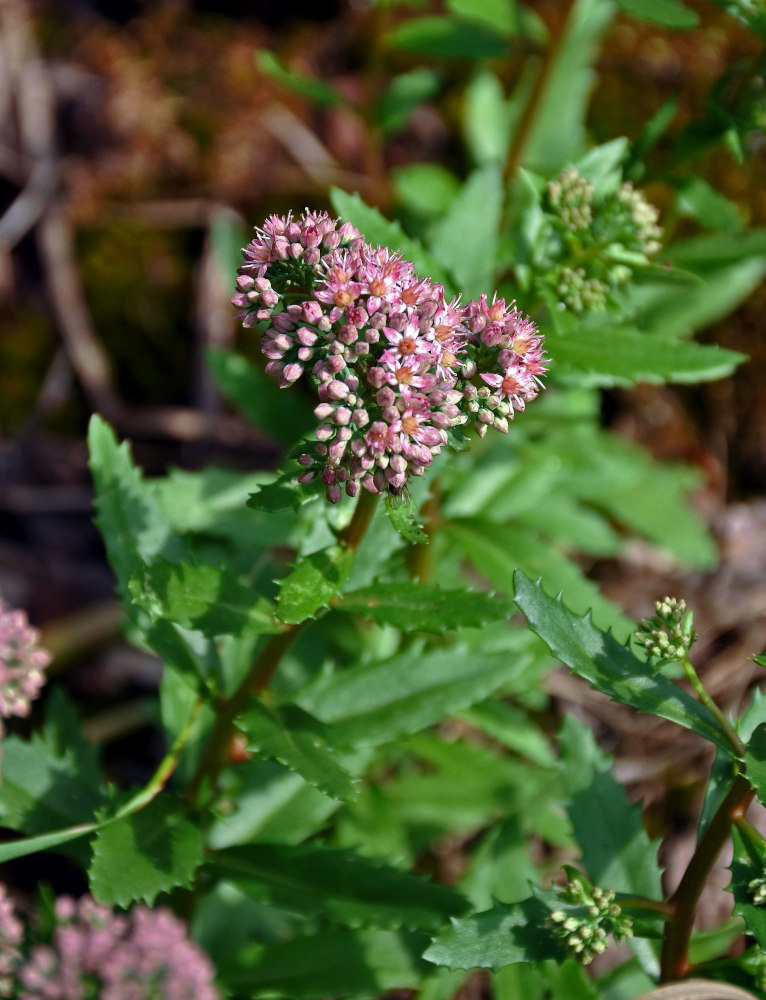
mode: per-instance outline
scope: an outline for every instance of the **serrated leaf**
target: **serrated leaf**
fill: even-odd
[[[640,806],[629,801],[625,790],[614,778],[611,772],[612,760],[597,745],[590,730],[571,717],[566,717],[558,736],[564,787],[570,795],[567,808],[577,841],[582,847],[582,862],[592,882],[604,889],[650,898],[661,898],[661,873],[657,861],[658,842],[650,840],[644,828]]]
[[[141,472],[133,463],[129,443],[119,444],[111,428],[99,415],[91,417],[88,437],[90,456],[90,466],[96,490],[95,506],[98,512],[96,522],[103,536],[110,564],[117,578],[117,587],[126,609],[130,611],[131,601],[127,586],[130,577],[139,572],[143,561],[151,561],[159,555],[174,561],[180,561],[185,555],[183,543],[172,531],[150,485],[144,482]]]
[[[550,959],[563,960],[564,954],[563,947],[545,926],[552,909],[556,908],[555,897],[551,906],[546,903],[540,895],[509,905],[496,902],[492,909],[464,918],[453,918],[452,926],[436,937],[423,956],[426,960],[453,969],[498,968],[517,963],[535,963]]]
[[[15,736],[7,736],[3,741],[2,750],[0,792],[0,824],[29,835],[58,836],[57,828],[80,824],[89,824],[104,801],[103,779],[95,750],[81,735],[81,724],[77,713],[59,688],[54,688],[47,701],[45,725],[41,733],[33,735],[29,741],[24,741]],[[79,844],[66,850],[80,861],[87,863],[89,852]],[[76,835],[47,844],[43,843],[36,849],[41,850],[76,839]]]
[[[361,856],[352,851],[316,846],[250,845],[218,853],[213,860],[213,871],[246,888],[248,896],[264,903],[303,915],[313,914],[351,927],[400,928],[436,930],[451,916],[464,912],[468,907],[466,900],[456,891],[393,867]]]
[[[354,779],[338,761],[338,756],[330,741],[331,733],[327,726],[304,710],[295,706],[285,706],[281,708],[269,708],[257,701],[236,722],[246,737],[248,750],[269,759],[280,762],[331,797],[342,800],[352,799],[358,792]]]
[[[746,777],[754,789],[761,804],[766,804],[766,722],[762,722],[756,728],[748,740],[744,758]]]
[[[363,665],[319,679],[297,695],[296,700],[306,709],[330,725],[331,739],[347,746],[375,746],[421,730],[485,698],[499,689],[510,690],[524,685],[525,672],[534,666],[536,659],[526,639],[521,635],[516,656],[506,653],[483,654],[459,649],[446,650],[423,654],[403,654],[383,662]]]
[[[210,350],[206,356],[207,364],[223,394],[254,426],[259,428],[284,445],[290,446],[313,426],[314,420],[311,408],[299,393],[287,393],[280,389],[276,380],[254,366],[243,356],[235,352],[220,350]]]
[[[450,630],[466,627],[479,628],[491,622],[506,619],[514,613],[515,607],[512,601],[501,596],[464,590],[446,590],[409,581],[394,583],[379,583],[345,595],[335,608],[405,630],[422,631],[440,634]]]
[[[690,29],[696,27],[699,23],[699,15],[694,11],[678,0],[616,0],[617,5],[625,12],[639,19],[662,25],[663,27],[679,29]]]
[[[136,603],[146,611],[153,620],[163,618],[187,628],[198,630],[208,637],[224,635],[260,635],[282,631],[272,612],[271,605],[251,589],[239,583],[232,574],[209,565],[183,563],[175,564],[160,560],[150,566],[144,564],[140,573],[132,577],[129,583],[129,589]]]
[[[91,892],[101,902],[126,908],[139,899],[152,906],[158,894],[179,887],[191,887],[196,871],[203,859],[203,837],[199,825],[191,820],[174,797],[166,793],[159,795],[144,808],[130,816],[104,825],[98,832],[93,845],[93,859],[89,873]]]
[[[410,545],[428,544],[430,539],[418,517],[417,508],[414,502],[410,499],[408,503],[395,505],[390,502],[385,503],[385,512],[396,532]]]
[[[461,291],[468,297],[478,298],[481,293],[490,293],[494,284],[499,228],[503,202],[503,190],[501,169],[498,163],[491,163],[471,174],[444,217],[435,227],[431,242],[431,248],[434,255],[453,275]]]
[[[386,41],[389,46],[406,51],[442,58],[471,59],[501,57],[508,54],[508,43],[503,34],[484,24],[455,17],[423,16],[403,21],[387,34]]]
[[[730,754],[734,752],[719,723],[706,707],[662,675],[652,675],[647,664],[635,657],[628,646],[620,643],[609,633],[599,630],[592,622],[588,613],[582,617],[569,611],[559,599],[548,596],[542,587],[517,570],[514,575],[516,603],[525,615],[533,631],[545,641],[553,654],[563,662],[576,674],[613,699],[645,712],[667,719],[692,730]]]
[[[584,328],[574,336],[562,336],[550,331],[546,336],[546,348],[554,359],[552,369],[563,378],[572,379],[588,387],[629,386],[638,382],[654,384],[673,383],[686,384],[726,377],[747,359],[746,355],[711,345],[701,345],[692,341],[653,336],[628,328],[614,328],[607,334],[603,331]]]
[[[330,197],[334,210],[345,219],[352,222],[362,233],[371,244],[384,246],[395,252],[401,253],[406,259],[412,262],[417,273],[422,277],[428,277],[445,285],[449,295],[450,282],[442,267],[419,241],[406,235],[398,223],[389,221],[376,209],[366,204],[358,194],[351,195],[333,186],[330,191]]]
[[[341,590],[351,571],[354,560],[354,551],[340,546],[332,546],[301,558],[291,573],[279,581],[280,591],[278,599],[277,615],[285,623],[298,624],[314,616],[319,609],[327,605]]]
[[[766,842],[760,834],[746,823],[732,825],[733,859],[730,867],[731,881],[728,889],[734,895],[735,904],[733,912],[743,918],[748,933],[754,936],[761,949],[766,950],[766,907],[754,904],[753,893],[748,888],[749,883],[756,878],[763,878],[766,873]]]
[[[253,999],[283,997],[292,1000],[312,1000],[327,996],[378,996],[394,988],[417,988],[421,979],[430,969],[420,958],[428,936],[399,931],[353,930],[337,927],[326,927],[314,935],[295,938],[268,946],[253,945],[233,957],[219,973],[222,983],[234,996],[246,995]]]
[[[536,876],[535,866],[530,856],[528,835],[517,815],[493,824],[484,835],[478,847],[470,857],[468,870],[460,880],[459,887],[470,900],[475,910],[485,910],[492,907],[494,900],[503,903],[512,903],[528,896],[530,883]]]

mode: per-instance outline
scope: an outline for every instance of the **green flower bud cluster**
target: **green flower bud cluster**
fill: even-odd
[[[546,190],[550,206],[565,228],[573,232],[588,229],[593,219],[592,201],[594,193],[594,185],[588,181],[573,167],[567,167],[558,178],[548,183]]]
[[[657,208],[649,203],[641,191],[635,189],[630,181],[622,183],[616,194],[616,202],[626,210],[635,228],[635,238],[643,253],[648,257],[658,252],[661,248],[662,229],[658,224],[659,212]]]
[[[753,905],[758,906],[763,905],[766,901],[766,871],[763,874],[749,882],[747,888],[748,893],[751,895]]]
[[[589,310],[594,311],[604,311],[607,306],[607,297],[610,290],[609,285],[596,278],[589,278],[584,268],[573,268],[566,266],[561,268],[557,290],[563,302],[572,310],[579,313]]]
[[[633,936],[632,920],[623,914],[620,906],[615,901],[614,890],[605,890],[593,886],[580,876],[573,876],[566,887],[557,887],[557,894],[561,902],[573,907],[553,911],[549,918],[549,926],[555,937],[562,941],[568,950],[585,965],[589,964],[595,956],[604,952],[608,946],[610,935],[615,943]]]
[[[621,182],[618,172],[598,185],[591,182],[571,165],[546,185],[541,207],[548,227],[543,227],[543,257],[539,259],[537,285],[541,292],[555,295],[559,309],[567,309],[577,313],[605,311],[611,301],[617,301],[618,290],[631,281],[636,270],[649,265],[651,257],[661,249],[662,230],[658,223],[659,212],[630,181]]]
[[[657,659],[659,665],[679,661],[685,657],[696,639],[696,634],[693,629],[693,612],[687,610],[685,601],[666,596],[662,601],[658,601],[655,606],[655,615],[643,619],[639,624],[635,634],[639,643],[649,655]]]

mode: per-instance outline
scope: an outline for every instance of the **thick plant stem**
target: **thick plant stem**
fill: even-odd
[[[662,948],[660,981],[664,982],[676,980],[684,977],[690,969],[688,951],[698,902],[710,872],[721,850],[729,836],[732,821],[743,816],[755,794],[744,775],[738,774],[725,798],[712,818],[693,855],[678,887],[669,902],[673,912],[666,923]]]
[[[516,128],[506,161],[504,174],[506,181],[512,180],[523,163],[524,155],[545,96],[567,36],[571,11],[575,0],[565,0],[565,9],[561,29],[549,47],[529,98]]]
[[[724,714],[714,701],[706,689],[687,655],[681,661],[686,675],[700,700],[715,717],[726,734],[736,755],[741,757],[745,751],[744,745]]]
[[[216,721],[193,777],[185,793],[186,802],[195,804],[204,786],[214,787],[222,770],[233,758],[232,753],[236,732],[235,720],[244,710],[250,697],[263,693],[268,687],[284,655],[304,628],[309,624],[307,620],[297,624],[285,625],[280,632],[270,637],[236,691],[228,697],[220,699],[216,707]],[[351,520],[345,529],[338,535],[338,544],[355,552],[361,543],[372,520],[379,496],[363,491],[360,495]]]

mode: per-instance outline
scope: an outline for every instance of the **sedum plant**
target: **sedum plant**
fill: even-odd
[[[0,861],[46,852],[62,853],[82,872],[90,892],[78,902],[43,891],[34,907],[0,895],[0,996],[60,996],[65,971],[73,998],[364,998],[406,989],[430,1000],[454,998],[472,976],[496,999],[632,1000],[662,981],[727,982],[766,998],[766,841],[745,815],[754,799],[766,803],[766,708],[759,692],[739,719],[725,717],[694,668],[694,618],[680,598],[661,599],[651,617],[636,625],[583,572],[582,557],[615,556],[636,536],[697,571],[715,565],[715,545],[687,498],[700,480],[691,468],[663,463],[602,427],[599,390],[643,383],[691,383],[729,375],[744,357],[692,339],[693,333],[734,308],[766,273],[766,234],[758,229],[732,235],[715,222],[734,208],[671,176],[674,204],[697,217],[702,233],[663,244],[660,215],[638,183],[654,169],[650,153],[670,121],[666,112],[637,139],[588,144],[583,124],[592,62],[615,7],[604,0],[577,0],[560,36],[549,43],[530,9],[453,0],[444,15],[404,18],[383,35],[396,52],[470,60],[465,105],[466,177],[422,163],[396,171],[393,204],[406,228],[347,191],[330,192],[337,220],[321,209],[266,220],[239,258],[234,304],[245,329],[243,352],[213,352],[210,366],[228,400],[286,448],[280,472],[176,471],[148,480],[102,417],[94,416],[88,433],[98,519],[132,642],[163,661],[156,713],[167,751],[143,787],[114,788],[59,683],[50,683],[37,730],[3,737],[0,822],[14,834],[0,845]],[[687,729],[716,749],[695,850],[678,886],[664,886],[654,841],[612,770],[612,758],[581,723],[546,712],[545,675],[560,664],[616,701]],[[365,118],[385,134],[440,86],[430,69],[404,71]],[[688,164],[710,140],[745,150],[756,119],[732,108],[680,134],[678,152]],[[720,851],[731,840],[732,919],[719,928],[693,933],[699,897]],[[539,47],[547,61],[508,97],[494,63],[517,35]],[[26,623],[13,618],[25,640],[0,660],[14,684],[23,646],[26,704],[38,693],[47,656],[30,652]],[[287,85],[332,104],[338,95],[264,57],[260,66]],[[644,5],[649,15],[691,28],[695,14],[678,0]],[[749,5],[727,5],[756,27]]]

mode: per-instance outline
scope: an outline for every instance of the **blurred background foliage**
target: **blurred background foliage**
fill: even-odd
[[[0,589],[37,622],[50,622],[45,637],[72,691],[91,716],[89,736],[107,744],[106,761],[125,780],[139,780],[156,748],[149,741],[139,753],[129,737],[151,715],[142,699],[157,683],[157,661],[117,641],[119,617],[111,602],[112,579],[93,527],[84,435],[88,415],[96,409],[135,444],[137,461],[153,474],[172,464],[195,469],[212,460],[249,469],[276,468],[293,431],[280,438],[287,411],[277,409],[271,426],[251,427],[224,405],[204,360],[211,349],[236,347],[253,358],[257,335],[237,330],[229,302],[239,252],[254,222],[304,206],[330,209],[330,187],[356,193],[415,235],[429,236],[470,170],[499,158],[552,175],[578,121],[549,117],[523,148],[514,140],[542,53],[562,32],[573,5],[567,0],[533,0],[521,6],[496,0],[307,3],[168,0],[3,0],[0,4],[0,195],[5,213],[0,225]],[[764,52],[757,4],[668,0],[665,9],[694,21],[674,28],[630,16],[631,0],[613,6],[577,0],[585,35],[549,85],[577,91],[591,145],[625,135],[633,144],[633,179],[660,208],[669,241],[710,229],[728,235],[766,224]],[[610,388],[601,397],[602,424],[667,460],[684,460],[700,473],[694,504],[712,525],[723,548],[723,568],[715,578],[682,570],[638,542],[617,558],[592,556],[583,564],[609,596],[638,618],[667,590],[681,585],[703,622],[705,657],[725,690],[734,663],[766,644],[763,567],[766,563],[766,423],[764,314],[766,287],[744,275],[755,288],[743,304],[697,336],[751,357],[732,377],[705,385]],[[555,697],[580,701],[620,742],[632,723],[559,680],[551,682]],[[690,786],[698,761],[654,735],[659,769],[673,754],[676,790]],[[452,34],[432,18],[451,14]],[[671,808],[683,813],[687,803],[677,794]]]

